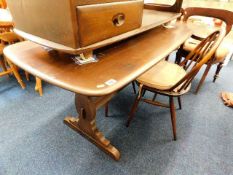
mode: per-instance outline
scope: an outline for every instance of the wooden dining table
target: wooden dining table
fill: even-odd
[[[0,9],[0,33],[1,31],[1,30],[8,31],[12,28],[13,28],[14,25],[12,17],[10,11],[6,9]]]
[[[180,46],[187,38],[191,36],[191,30],[183,22],[177,22],[174,28],[167,28],[160,26],[148,31],[101,49],[97,50],[94,52],[98,60],[97,62],[83,65],[78,65],[73,61],[74,56],[54,50],[49,51],[43,47],[39,45],[29,41],[22,42],[6,47],[4,51],[5,56],[15,64],[23,69],[47,82],[64,89],[71,91],[75,93],[75,103],[78,114],[78,117],[73,117],[69,116],[64,119],[64,123],[83,136],[102,150],[116,160],[120,160],[120,152],[98,129],[96,123],[96,113],[99,108],[104,105],[118,92],[139,76],[163,59],[169,54]]]

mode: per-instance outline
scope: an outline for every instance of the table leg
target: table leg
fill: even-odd
[[[4,59],[2,58],[0,58],[0,66],[2,67],[3,71],[7,71],[7,70]]]
[[[99,131],[96,125],[96,112],[100,107],[104,105],[112,98],[114,94],[106,95],[108,96],[98,97],[90,97],[78,94],[76,94],[75,101],[77,111],[79,115],[80,116],[76,118],[72,117],[67,117],[64,119],[64,123],[90,141],[106,153],[110,155],[113,159],[118,160],[120,159],[120,152],[112,145],[111,145],[110,141],[105,138],[103,134]]]

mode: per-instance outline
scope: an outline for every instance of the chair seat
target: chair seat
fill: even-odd
[[[229,39],[225,38],[219,46],[215,53],[215,59],[216,59],[215,63],[223,62],[227,55],[229,54],[230,50],[233,46],[233,41]],[[195,49],[195,48],[200,42],[201,41],[191,38],[190,38],[186,40],[184,44],[183,49],[189,52]]]
[[[225,38],[221,44],[219,46],[215,53],[216,62],[223,62],[226,57],[230,52],[233,47],[233,41],[231,39]]]
[[[161,61],[145,73],[138,78],[137,79],[138,82],[145,85],[145,86],[159,90],[168,90],[171,88],[178,82],[186,75],[186,71],[183,68],[176,64],[165,61]]]
[[[191,38],[190,38],[186,40],[183,46],[183,49],[190,52],[191,51],[193,51],[200,42],[201,41]]]

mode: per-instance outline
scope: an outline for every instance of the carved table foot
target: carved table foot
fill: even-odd
[[[72,117],[67,117],[64,119],[64,123],[86,138],[112,157],[113,159],[118,160],[120,159],[120,153],[115,147],[111,145],[110,141],[105,138],[103,134],[99,131],[96,125],[96,112],[98,108],[102,106],[110,100],[113,96],[113,94],[107,96],[101,97],[89,97],[77,94],[76,95],[75,102],[77,111],[80,117],[76,118]]]

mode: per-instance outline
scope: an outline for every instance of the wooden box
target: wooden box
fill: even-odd
[[[16,29],[36,37],[47,40],[49,42],[56,44],[69,48],[76,49],[87,46],[135,29],[140,27],[142,22],[143,4],[143,0],[7,0],[8,6],[12,14]]]

